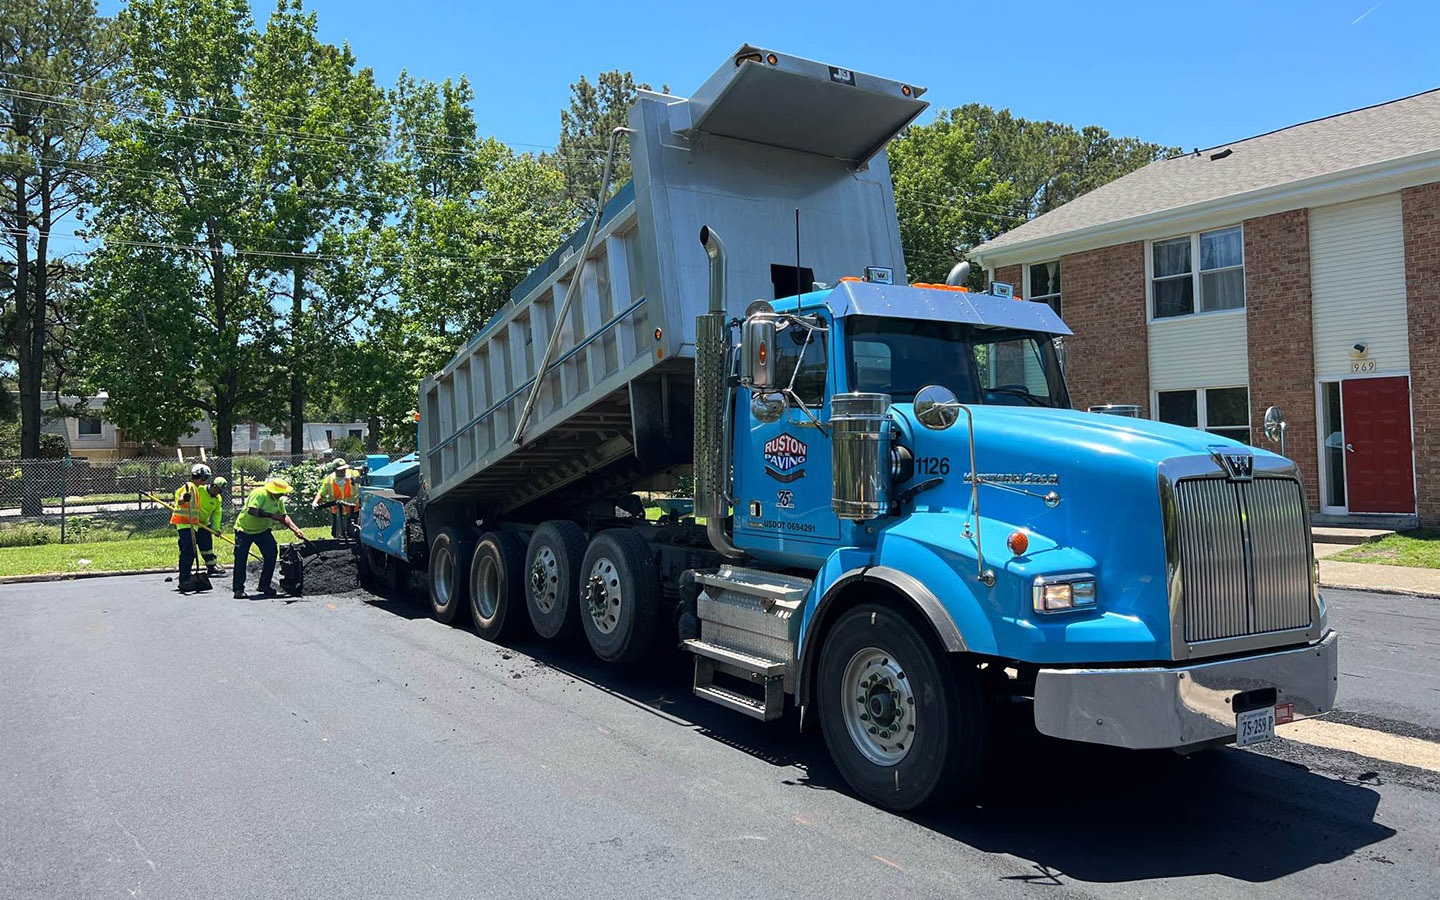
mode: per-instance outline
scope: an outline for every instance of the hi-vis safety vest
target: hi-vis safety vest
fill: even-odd
[[[205,488],[187,480],[174,494],[174,505],[170,523],[181,529],[193,527],[202,523],[202,494]]]
[[[328,475],[323,482],[318,496],[317,501],[335,500],[339,506],[356,507],[356,482],[359,473],[355,470],[351,469],[346,472],[348,477],[342,482],[336,479],[335,473]]]

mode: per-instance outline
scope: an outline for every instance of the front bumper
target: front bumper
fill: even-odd
[[[1182,748],[1235,738],[1236,715],[1232,699],[1239,693],[1275,688],[1275,702],[1293,704],[1295,720],[1322,714],[1332,709],[1337,687],[1337,635],[1332,631],[1316,644],[1277,652],[1169,668],[1040,669],[1035,685],[1034,716],[1038,731],[1051,737],[1137,749]]]

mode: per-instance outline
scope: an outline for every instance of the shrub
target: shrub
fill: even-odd
[[[257,478],[267,475],[270,471],[270,461],[264,457],[254,456],[237,456],[230,460],[233,477],[237,478],[243,474],[248,478]]]
[[[60,542],[59,526],[24,523],[16,525],[7,525],[0,528],[0,548],[15,547],[29,547]]]

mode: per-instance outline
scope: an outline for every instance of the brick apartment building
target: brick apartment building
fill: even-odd
[[[1440,524],[1440,89],[1150,164],[976,248],[970,258],[994,280],[1014,284],[1018,296],[1055,305],[1076,334],[1067,343],[1068,382],[1077,409],[1104,403],[1136,404],[1151,418],[1204,429],[1272,449],[1261,428],[1266,408],[1278,405],[1288,419],[1287,452],[1301,468],[1315,513],[1352,520],[1382,516]]]

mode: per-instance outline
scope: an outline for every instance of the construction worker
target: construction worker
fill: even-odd
[[[200,505],[201,519],[201,527],[194,529],[198,545],[208,576],[225,575],[225,570],[219,566],[214,547],[214,535],[220,533],[223,517],[228,480],[223,476],[214,476],[202,492]]]
[[[300,533],[286,511],[283,497],[292,491],[292,487],[286,479],[275,477],[251,492],[242,511],[236,520],[234,565],[232,583],[235,599],[245,599],[246,562],[250,547],[254,545],[260,549],[262,556],[262,569],[259,582],[258,596],[273,596],[277,593],[271,583],[278,556],[278,546],[271,530],[275,522],[280,522],[293,532]]]
[[[179,553],[179,576],[178,587],[181,592],[208,589],[208,582],[199,582],[194,578],[199,540],[196,534],[202,521],[204,498],[212,473],[208,465],[197,463],[191,467],[189,479],[175,491],[171,522],[176,527]]]
[[[352,523],[358,511],[358,471],[350,467],[344,458],[337,458],[331,465],[332,472],[326,476],[312,501],[312,508],[327,503],[333,503],[331,510],[331,533],[333,538],[345,539],[349,537]]]

